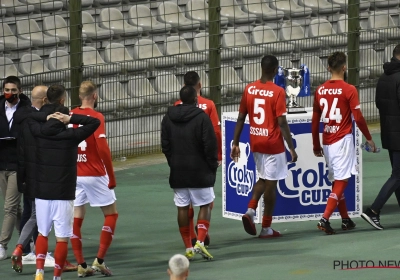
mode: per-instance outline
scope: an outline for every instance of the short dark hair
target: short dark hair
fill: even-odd
[[[4,90],[6,84],[11,83],[11,84],[15,84],[20,91],[21,89],[21,82],[19,78],[15,76],[10,76],[6,77],[3,81],[2,89]]]
[[[398,44],[393,50],[393,57],[400,59],[400,44]]]
[[[193,86],[189,86],[185,85],[180,91],[180,100],[181,100],[183,104],[194,104],[197,93]]]
[[[51,104],[59,102],[64,96],[65,92],[65,87],[61,85],[53,85],[49,87],[47,91],[47,98],[49,102]]]
[[[275,68],[276,70],[279,66],[279,62],[277,58],[275,56],[271,55],[267,55],[263,57],[261,61],[261,65],[262,71],[266,74],[274,74]]]
[[[184,76],[184,84],[187,86],[196,86],[200,80],[200,77],[197,72],[193,71],[188,71]]]
[[[329,56],[328,59],[328,65],[332,71],[338,71],[346,64],[347,58],[345,53],[343,52],[335,52]]]

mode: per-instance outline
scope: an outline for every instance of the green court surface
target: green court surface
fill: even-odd
[[[334,268],[334,261],[344,263],[353,261],[352,266],[361,265],[361,261],[373,261],[376,267],[380,262],[392,266],[399,265],[400,255],[399,234],[400,236],[399,207],[393,196],[382,211],[381,222],[386,228],[382,231],[375,230],[361,218],[354,219],[357,224],[356,230],[346,232],[340,231],[340,220],[332,220],[332,226],[338,230],[338,234],[329,237],[316,228],[317,221],[281,223],[272,225],[283,233],[283,237],[272,240],[261,240],[246,234],[240,221],[222,218],[222,202],[221,171],[220,169],[215,187],[216,197],[210,230],[211,242],[209,251],[214,257],[214,261],[203,261],[199,255],[190,265],[190,279],[204,280],[209,279],[227,280],[246,279],[258,280],[265,279],[400,279],[400,270],[391,268],[351,270],[340,270],[341,266]],[[173,254],[185,251],[178,229],[172,191],[168,184],[168,167],[160,154],[116,163],[118,184],[116,191],[118,202],[119,218],[113,243],[106,257],[106,262],[115,274],[111,279],[168,279],[166,272],[168,260]],[[380,154],[371,154],[364,152],[363,168],[364,172],[363,198],[364,206],[372,203],[380,188],[390,174],[390,166],[387,153],[384,149]],[[88,212],[82,230],[85,255],[88,263],[92,262],[97,251],[99,235],[103,220],[100,210],[91,208]],[[26,265],[22,274],[15,273],[11,268],[11,260],[0,261],[0,279],[32,279],[35,271],[34,265]],[[63,279],[77,279],[76,272],[63,273]],[[9,244],[8,254],[10,255],[17,240],[16,233]],[[45,279],[52,279],[52,268],[45,268]],[[48,249],[53,252],[55,243],[52,231]],[[379,134],[374,134],[375,141],[380,145]],[[67,259],[74,261],[71,248]],[[90,279],[103,278],[100,274]]]

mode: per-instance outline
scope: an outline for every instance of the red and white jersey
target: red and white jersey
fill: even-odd
[[[104,117],[101,113],[89,108],[76,108],[71,110],[71,114],[77,114],[89,116],[94,117],[100,120],[100,125],[96,131],[90,136],[79,144],[78,148],[77,171],[77,176],[102,176],[106,175],[106,170],[102,160],[99,153],[96,138],[106,138],[105,130]],[[73,125],[74,129],[78,127],[78,125]]]
[[[284,89],[276,85],[272,82],[263,83],[259,80],[247,85],[243,93],[239,109],[240,113],[249,115],[250,133],[250,143],[251,151],[266,154],[278,154],[285,151],[284,142],[280,128],[278,124],[278,117],[283,116],[287,114],[286,103],[286,95]]]
[[[324,124],[323,133],[323,145],[330,145],[342,139],[346,135],[352,133],[352,110],[360,109],[360,104],[356,88],[342,80],[328,80],[317,88],[314,99],[313,111],[321,115],[321,120]]]
[[[208,99],[201,96],[198,96],[197,101],[198,99],[198,107],[204,111],[210,118],[217,138],[218,146],[218,160],[222,160],[222,142],[220,126],[220,122],[217,111],[215,105],[213,101]],[[179,100],[177,101],[174,103],[175,106],[183,103]]]

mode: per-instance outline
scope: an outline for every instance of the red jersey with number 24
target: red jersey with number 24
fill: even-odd
[[[352,133],[352,110],[360,110],[360,104],[356,88],[342,80],[329,80],[317,88],[314,99],[313,111],[321,115],[321,121],[324,125],[323,130],[323,145],[330,145],[342,139],[346,135]]]
[[[251,151],[266,154],[278,154],[285,151],[284,142],[280,128],[278,124],[278,117],[283,116],[287,114],[286,103],[286,95],[284,89],[276,85],[272,82],[263,83],[259,80],[247,85],[243,93],[239,109],[239,112],[243,114],[248,114],[250,127],[250,143]]]
[[[94,117],[100,120],[100,125],[96,131],[85,140],[80,143],[78,147],[77,172],[77,176],[102,176],[106,175],[106,170],[102,160],[98,151],[98,148],[96,138],[106,138],[105,130],[104,117],[101,113],[89,108],[76,108],[71,110],[71,114],[77,114],[89,116]],[[78,127],[78,125],[73,125],[74,129]]]

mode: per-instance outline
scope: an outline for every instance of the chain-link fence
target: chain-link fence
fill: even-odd
[[[241,95],[246,84],[258,79],[261,75],[260,61],[265,54],[273,54],[277,56],[282,67],[299,67],[304,64],[308,66],[310,73],[311,95],[298,99],[302,106],[311,106],[315,88],[329,78],[327,67],[327,56],[336,50],[345,51],[349,57],[349,81],[358,87],[363,112],[368,122],[378,121],[378,113],[374,103],[375,87],[377,79],[383,72],[382,64],[391,60],[391,52],[400,39],[399,18],[399,1],[313,0],[208,0],[147,1],[125,0],[65,0],[61,1],[31,0],[0,0],[0,78],[12,75],[21,76],[24,93],[28,94],[35,85],[63,84],[67,89],[67,106],[79,105],[77,87],[82,80],[93,80],[98,86],[99,101],[97,109],[105,115],[107,122],[107,134],[114,158],[158,152],[160,148],[160,130],[161,120],[167,108],[177,100],[179,91],[183,84],[183,75],[190,70],[196,70],[201,78],[203,95],[214,100],[219,111],[237,111]]]

